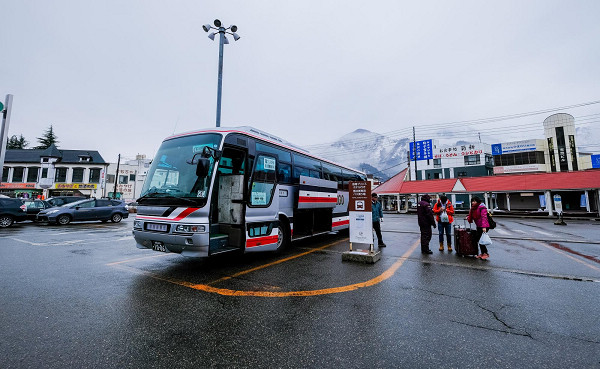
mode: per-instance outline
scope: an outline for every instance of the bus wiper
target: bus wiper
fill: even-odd
[[[195,205],[198,203],[190,198],[173,196],[164,192],[154,191],[156,192],[151,192],[139,198],[138,200],[145,200],[154,198],[159,199],[157,198],[164,199],[171,199],[182,200],[187,203],[190,203]],[[156,195],[160,195],[161,196],[156,196]]]

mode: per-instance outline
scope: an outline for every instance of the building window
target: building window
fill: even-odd
[[[15,167],[13,170],[12,182],[15,183],[19,183],[23,182],[24,169],[26,169],[23,167]]]
[[[134,174],[130,174],[129,176],[129,180],[131,181],[135,181],[136,179],[136,175]]]
[[[464,157],[464,164],[467,165],[475,165],[480,164],[480,155],[467,155],[465,156]]]
[[[108,174],[106,177],[106,181],[109,183],[114,183],[115,179],[115,175],[111,174]]]
[[[56,168],[55,175],[55,182],[62,183],[66,182],[67,170],[67,168]]]
[[[439,159],[433,159],[433,164],[434,168],[441,168],[442,166],[441,162],[441,158],[437,158]]]
[[[2,178],[1,182],[8,182],[9,167],[4,167],[3,170],[2,174]]]
[[[91,168],[90,171],[89,178],[89,182],[87,183],[99,183],[100,181],[100,177],[101,169],[99,168]]]
[[[48,172],[48,168],[44,168],[43,167],[42,172],[41,178],[47,178]]]
[[[79,156],[79,161],[82,162],[89,162],[91,161],[91,157],[89,156]]]
[[[494,160],[492,155],[490,155],[486,154],[485,157],[485,161],[486,165],[494,165]]]
[[[27,178],[27,182],[31,183],[39,181],[38,180],[39,167],[29,167],[28,170]]]
[[[72,182],[75,183],[83,183],[84,181],[84,168],[73,168]]]
[[[128,184],[128,176],[126,175],[119,175],[119,179],[118,183],[121,184]]]

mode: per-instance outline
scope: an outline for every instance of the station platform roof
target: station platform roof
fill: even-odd
[[[595,169],[583,171],[548,173],[516,174],[452,179],[444,179],[409,181],[405,180],[407,170],[405,169],[372,191],[380,195],[390,194],[443,193],[466,193],[499,192],[543,191],[572,190],[585,190],[600,189],[600,170]]]

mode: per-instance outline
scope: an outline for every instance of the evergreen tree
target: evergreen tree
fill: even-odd
[[[37,138],[38,142],[40,145],[35,147],[35,149],[46,149],[52,145],[52,144],[57,145],[59,142],[56,135],[54,134],[53,127],[51,124],[50,127],[46,130],[42,136],[42,137]]]
[[[29,142],[25,140],[24,136],[22,134],[18,137],[15,135],[11,136],[8,141],[7,144],[7,149],[24,149],[28,146]]]

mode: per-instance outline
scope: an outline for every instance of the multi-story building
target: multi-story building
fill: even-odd
[[[581,154],[577,151],[575,129],[575,120],[573,116],[563,113],[558,113],[548,117],[543,122],[545,138],[501,143],[492,145],[492,153],[494,157],[494,174],[501,174],[535,172],[567,172],[592,168],[591,154]]]
[[[19,196],[34,197],[40,196],[48,197],[62,195],[77,195],[99,197],[103,196],[104,176],[107,164],[97,150],[66,150],[58,149],[54,144],[49,147],[44,150],[27,149],[17,150],[6,150],[5,162],[0,185],[0,193],[13,197]]]
[[[416,174],[414,161],[410,163],[410,176],[411,180],[421,180],[484,176],[493,174],[493,162],[491,152],[491,146],[484,143],[467,143],[459,145],[440,145],[437,140],[432,140],[432,159],[422,160],[418,160],[416,166]]]
[[[125,200],[127,202],[136,200],[140,195],[143,184],[152,159],[147,159],[145,155],[137,155],[135,160],[128,160],[118,164],[119,171],[117,179],[117,191],[113,194],[115,186],[115,177],[117,169],[117,163],[112,163],[108,166],[107,175],[106,195],[111,198],[113,197]]]

